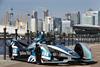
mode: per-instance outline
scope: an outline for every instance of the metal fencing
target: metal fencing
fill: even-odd
[[[73,46],[74,43],[80,42],[89,43],[99,43],[100,41],[100,35],[98,34],[67,34],[66,38],[64,39],[68,42],[68,46],[69,45],[71,41]]]

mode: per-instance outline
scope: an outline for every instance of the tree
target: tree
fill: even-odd
[[[65,45],[65,43],[66,33],[62,33],[62,38],[61,42]]]
[[[50,45],[52,40],[52,36],[51,33],[48,32],[46,35],[46,41],[48,45]]]

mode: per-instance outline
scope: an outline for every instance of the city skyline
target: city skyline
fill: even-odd
[[[32,10],[34,10],[38,11],[39,15],[39,17],[43,16],[43,10],[48,9],[50,14],[50,15],[55,16],[60,16],[60,17],[64,16],[64,15],[67,11],[71,12],[69,11],[81,11],[82,12],[89,9],[90,8],[94,9],[95,10],[99,10],[100,6],[99,8],[100,4],[99,5],[100,0],[0,0],[1,4],[0,2],[0,15],[3,16],[4,15],[4,11],[5,13],[8,9],[13,8],[16,12],[23,13],[28,12],[26,11],[32,12]]]

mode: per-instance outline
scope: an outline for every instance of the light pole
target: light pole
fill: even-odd
[[[54,30],[54,46],[56,43],[55,44],[56,41],[56,34],[58,30],[56,27]]]
[[[27,42],[29,45],[29,27],[28,18],[30,15],[28,12],[27,17]]]
[[[4,60],[6,60],[6,26],[4,29],[4,44],[5,42],[4,47]]]
[[[17,34],[18,29],[15,29],[15,37],[17,41],[18,32]]]
[[[8,20],[8,12],[6,12],[6,14],[4,18],[4,23],[5,27],[3,28],[4,32],[4,60],[6,60],[6,27]]]

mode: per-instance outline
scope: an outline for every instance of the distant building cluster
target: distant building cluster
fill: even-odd
[[[32,32],[36,32],[36,31],[45,31],[45,33],[51,32],[52,33],[52,32],[56,32],[56,33],[60,34],[60,33],[65,33],[68,34],[68,33],[73,33],[72,27],[74,22],[77,24],[77,23],[80,23],[80,18],[78,18],[78,15],[77,14],[75,14],[75,17],[74,14],[72,15],[72,14],[68,15],[66,13],[65,18],[63,19],[58,17],[53,17],[49,15],[49,11],[47,10],[44,11],[44,18],[43,19],[38,19],[37,21],[35,21],[36,18],[31,18],[31,30]],[[32,21],[33,19],[34,21]],[[72,22],[71,20],[73,20]],[[73,16],[71,17],[71,16]],[[36,24],[38,24],[36,25]],[[32,29],[34,29],[32,30]],[[79,16],[80,16],[80,15]],[[77,17],[76,17],[77,16]],[[78,19],[79,19],[79,20]],[[78,22],[79,21],[79,22]],[[37,26],[38,25],[38,26]],[[36,28],[37,27],[37,28]]]
[[[44,31],[46,33],[51,32],[55,32],[59,34],[62,33],[67,33],[65,34],[74,33],[76,32],[73,30],[73,26],[78,25],[89,25],[96,26],[100,26],[100,11],[87,10],[86,12],[82,13],[78,12],[80,11],[74,12],[66,12],[63,18],[55,17],[49,15],[49,10],[45,10],[44,13],[44,17],[42,19],[38,18],[38,13],[37,11],[33,11],[32,14],[31,14],[25,17],[27,18],[24,20],[20,18],[18,19],[16,19],[16,21],[15,25],[13,25],[14,28],[13,29],[17,28],[19,31],[19,33],[26,33],[27,30],[29,30],[33,32],[34,32],[41,31],[39,32]],[[8,27],[11,26],[11,21],[9,22],[8,20],[8,24],[6,24]],[[28,16],[30,16],[29,20],[28,17]],[[7,17],[6,20],[8,19]],[[2,32],[1,30],[0,32]],[[11,34],[11,31],[10,32]]]

